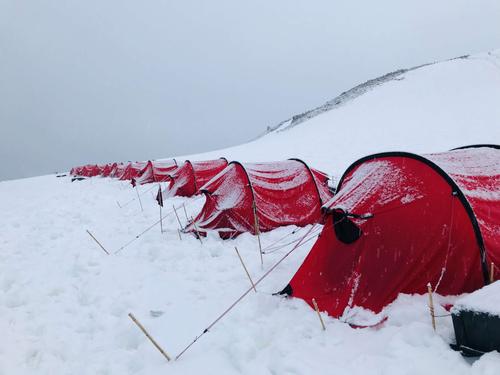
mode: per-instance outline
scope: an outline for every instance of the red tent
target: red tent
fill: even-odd
[[[222,238],[231,238],[246,231],[256,235],[256,225],[262,233],[281,226],[290,225],[304,226],[319,221],[321,214],[320,209],[322,204],[332,197],[327,184],[328,179],[327,175],[309,167],[302,161],[295,159],[286,161],[267,163],[243,164],[233,161],[221,172],[199,190],[206,195],[206,202],[200,213],[185,230],[192,231],[196,229],[202,232],[208,230],[216,230]]]
[[[103,169],[102,167],[101,176],[104,177],[109,177],[114,168],[117,164],[118,163],[111,163],[104,165]]]
[[[127,164],[122,173],[122,174],[117,177],[121,180],[130,180],[138,177],[143,169],[144,169],[147,163],[148,162],[132,162]]]
[[[81,173],[82,176],[91,177],[93,177],[99,175],[100,171],[99,166],[94,164],[90,164],[83,166]]]
[[[168,189],[168,195],[173,196],[179,196],[190,197],[199,193],[199,189],[220,172],[229,164],[225,158],[221,158],[215,160],[190,162],[188,159],[170,175],[171,179]]]
[[[143,184],[157,182],[162,182],[167,181],[170,177],[168,175],[178,168],[176,160],[172,159],[173,160],[153,161],[154,162],[148,161],[146,165],[135,180],[135,182],[139,184]]]
[[[341,316],[351,308],[356,306],[378,312],[397,297],[399,293],[426,293],[426,283],[431,282],[438,294],[454,295],[473,291],[488,283],[490,262],[500,268],[500,149],[483,147],[460,149],[444,153],[421,156],[402,152],[383,153],[369,156],[357,161],[349,167],[340,180],[336,195],[323,207],[326,217],[326,223],[318,240],[289,284],[282,292],[303,299],[311,305],[312,298],[316,299],[320,309],[335,317]]]

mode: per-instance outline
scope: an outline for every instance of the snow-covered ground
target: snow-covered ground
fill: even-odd
[[[150,191],[142,195],[143,213],[135,200],[120,210],[115,200],[123,203],[136,196],[126,183],[97,178],[72,184],[67,178],[43,177],[0,183],[1,208],[0,297],[0,374],[197,374],[202,373],[241,374],[441,374],[447,370],[457,374],[493,374],[500,369],[500,354],[488,354],[472,365],[448,347],[453,335],[450,317],[438,319],[438,334],[431,329],[426,296],[403,296],[382,313],[390,318],[380,329],[354,329],[342,322],[324,316],[328,330],[323,332],[315,312],[300,299],[286,299],[271,295],[286,284],[308,251],[313,241],[298,249],[250,294],[178,361],[167,363],[126,315],[132,311],[170,355],[176,355],[217,316],[248,288],[249,284],[233,247],[238,247],[254,279],[262,275],[256,239],[246,234],[236,240],[224,242],[212,235],[201,243],[188,235],[179,240],[175,215],[170,215],[163,225],[167,233],[161,234],[157,226],[116,255],[106,255],[84,230],[89,229],[111,253],[158,219],[159,211]],[[291,231],[290,227],[262,235],[264,248]],[[265,256],[265,270],[284,254],[290,246]],[[186,199],[188,215],[202,205],[202,199]],[[167,200],[165,211],[173,204],[179,204],[185,200],[176,198]],[[179,209],[181,220],[185,221],[183,210]]]
[[[350,311],[343,320],[360,324],[378,321],[387,316],[387,321],[377,328],[353,329],[343,321],[323,316],[327,329],[322,331],[317,315],[303,300],[272,296],[287,284],[314,242],[310,240],[282,263],[251,293],[177,361],[168,363],[126,315],[132,311],[170,355],[175,356],[250,286],[234,249],[238,247],[255,281],[290,249],[290,245],[266,255],[262,270],[255,236],[243,235],[235,240],[223,241],[212,234],[201,242],[186,234],[179,240],[175,215],[171,214],[164,221],[165,234],[157,226],[117,254],[113,253],[157,220],[159,213],[154,197],[155,189],[142,195],[143,213],[136,200],[120,208],[117,201],[123,204],[136,196],[128,183],[99,178],[70,183],[69,178],[42,177],[0,183],[0,375],[37,374],[271,374],[470,374],[497,375],[500,370],[500,353],[491,353],[472,363],[449,348],[453,333],[450,317],[438,318],[438,331],[432,331],[426,296],[402,296],[375,318],[366,312]],[[427,66],[407,72],[299,125],[276,130],[253,142],[229,149],[193,156],[198,159],[222,156],[243,161],[275,160],[291,157],[299,157],[336,177],[356,158],[375,151],[399,150],[433,152],[471,143],[500,143],[500,53],[496,52]],[[174,203],[184,224],[186,220],[180,204],[185,203],[189,216],[196,215],[204,199],[171,198],[166,201],[165,214]],[[294,229],[289,227],[261,235],[264,248],[271,246]],[[88,228],[112,254],[107,256],[87,233]],[[309,228],[305,228],[279,242],[285,244],[303,235]],[[436,296],[438,314],[447,314],[439,304],[450,300]]]

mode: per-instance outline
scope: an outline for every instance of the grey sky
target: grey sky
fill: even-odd
[[[0,180],[43,174],[90,162],[149,159],[209,150],[245,142],[281,120],[320,104],[356,84],[398,68],[500,48],[500,0],[332,1],[215,1],[48,0],[34,1],[0,0]]]

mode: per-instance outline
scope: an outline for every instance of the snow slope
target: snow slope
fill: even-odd
[[[71,183],[69,179],[44,176],[30,179],[0,182],[0,375],[37,374],[201,374],[441,374],[497,374],[500,367],[500,353],[491,353],[474,362],[467,361],[449,348],[453,333],[450,317],[439,318],[437,333],[431,329],[426,296],[402,296],[378,316],[352,309],[339,321],[323,315],[328,330],[322,332],[316,314],[301,300],[271,296],[285,286],[308,252],[320,228],[313,227],[311,241],[299,248],[233,310],[196,343],[179,361],[167,363],[126,315],[132,311],[170,355],[176,355],[250,286],[234,250],[237,245],[255,281],[293,245],[276,248],[305,234],[309,227],[289,236],[293,228],[284,228],[262,235],[263,246],[269,250],[261,269],[256,238],[245,234],[235,240],[222,241],[212,234],[201,243],[188,235],[179,240],[176,217],[171,214],[164,220],[165,233],[161,234],[157,226],[117,254],[113,253],[158,219],[158,209],[149,187],[141,186],[143,213],[128,183],[98,178]],[[192,157],[199,160],[222,155],[243,161],[254,161],[301,157],[315,166],[337,176],[356,158],[371,152],[393,149],[430,152],[472,143],[499,143],[500,95],[500,53],[496,52],[427,66],[393,75],[380,84],[364,86],[360,95],[343,95],[344,100],[327,111],[314,111],[300,124],[289,121],[265,136],[245,145]],[[164,214],[176,203],[182,222],[186,221],[180,204],[185,202],[188,216],[194,216],[203,203],[203,199],[166,199]],[[362,324],[376,322],[388,315],[388,320],[380,328],[352,329],[345,321]],[[90,230],[113,255],[106,255],[85,232]],[[450,300],[436,296],[437,304]],[[437,314],[446,314],[438,304]]]
[[[275,160],[297,157],[334,176],[340,176],[347,166],[357,159],[368,154],[383,151],[407,151],[421,153],[437,152],[469,144],[500,143],[500,50],[492,52],[464,57],[411,69],[401,70],[370,81],[344,93],[322,106],[283,122],[275,130],[252,142],[228,149],[197,155],[193,158],[209,158],[225,156],[229,159],[250,161]]]

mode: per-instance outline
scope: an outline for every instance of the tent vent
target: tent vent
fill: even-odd
[[[332,213],[333,217],[334,227],[335,234],[338,240],[346,244],[350,244],[354,242],[359,239],[362,233],[361,229],[348,217],[348,213],[341,210],[334,210]]]

